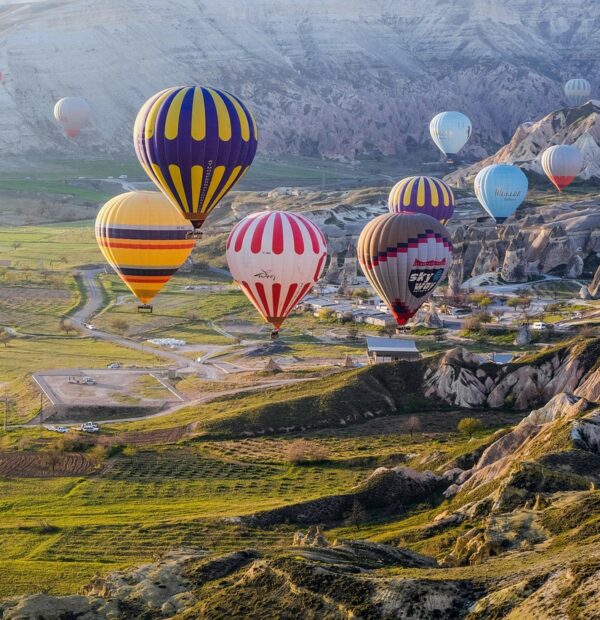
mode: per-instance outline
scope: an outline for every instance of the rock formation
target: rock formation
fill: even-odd
[[[511,406],[519,410],[524,410],[550,399],[558,393],[565,391],[596,400],[600,392],[598,386],[598,370],[593,370],[600,351],[598,340],[579,347],[566,347],[540,354],[529,359],[524,357],[515,362],[504,365],[484,363],[463,348],[452,349],[426,371],[424,377],[424,393],[426,397],[441,400],[449,405],[470,408],[485,407],[498,408]]]

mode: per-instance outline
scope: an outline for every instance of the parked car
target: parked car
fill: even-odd
[[[544,322],[536,322],[532,324],[531,329],[537,331],[541,331],[545,330],[550,329],[553,327],[552,325]]]
[[[54,425],[50,425],[44,425],[44,428],[49,431],[53,431],[52,432],[56,431],[56,426]]]
[[[54,430],[59,433],[68,433],[70,429],[69,427],[65,426],[56,426]]]
[[[114,362],[107,365],[108,370],[109,369],[117,369],[121,368],[121,364],[118,362]]]
[[[92,324],[84,324],[84,327],[91,331],[94,331],[96,329],[94,325]]]
[[[92,385],[96,384],[96,380],[89,376],[83,376],[80,382],[86,385]]]
[[[185,290],[194,290],[194,286],[190,285],[189,285],[185,287]]]
[[[81,431],[91,433],[96,433],[100,431],[99,425],[93,422],[87,422],[83,424],[79,427],[80,432]]]
[[[577,311],[573,313],[572,316],[573,319],[579,319],[583,318],[583,314],[581,311]]]

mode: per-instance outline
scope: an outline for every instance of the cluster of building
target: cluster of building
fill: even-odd
[[[351,322],[368,324],[384,328],[393,328],[397,326],[396,322],[387,307],[379,297],[373,296],[366,299],[347,300],[326,294],[330,291],[324,290],[321,296],[310,296],[304,299],[301,305],[303,309],[313,312],[316,317],[323,310],[329,310],[338,320]]]

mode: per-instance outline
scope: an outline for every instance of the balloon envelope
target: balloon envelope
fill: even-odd
[[[580,106],[587,102],[590,98],[591,94],[591,84],[585,79],[577,78],[569,80],[565,85],[564,91],[570,105],[575,107]]]
[[[155,184],[196,228],[200,227],[209,213],[246,172],[254,158],[257,146],[257,130],[254,118],[243,102],[233,95],[216,89],[196,86],[171,88],[155,94],[140,109],[134,126],[134,145],[138,159]]]
[[[451,111],[447,111],[437,115],[430,121],[430,133],[434,142],[443,153],[447,155],[455,154],[459,152],[470,138],[472,127],[470,120],[467,116],[459,112]]]
[[[108,201],[98,213],[95,229],[97,242],[104,257],[136,297],[144,304],[149,303],[187,259],[195,244],[194,240],[186,237],[192,229],[191,224],[184,219],[179,212],[160,192],[129,192],[115,197]]]
[[[545,173],[558,190],[559,192],[570,184],[581,171],[583,166],[583,158],[582,154],[577,147],[570,145],[556,145],[550,147],[543,152],[540,159],[541,165]]]
[[[528,190],[528,181],[526,176],[519,167],[505,164],[496,164],[484,167],[475,178],[474,187],[477,198],[488,214],[498,222],[502,222],[507,218],[513,215],[524,200]]]
[[[452,262],[452,245],[448,231],[442,224],[432,217],[422,214],[386,214],[373,219],[363,230],[358,240],[357,251],[358,258],[365,275],[373,287],[385,302],[399,325],[403,325],[416,313],[418,309],[433,293],[439,282],[443,280]]]
[[[264,211],[247,216],[232,229],[227,242],[226,255],[229,267],[233,277],[264,319],[278,329],[288,314],[312,288],[319,278],[327,256],[326,241],[320,229],[312,222],[299,214],[274,211]]]
[[[391,213],[423,213],[431,216],[445,224],[451,217],[454,211],[455,201],[453,193],[450,187],[440,179],[426,176],[412,176],[398,182],[391,191],[388,200],[388,208]]]
[[[55,120],[62,126],[67,136],[73,138],[79,134],[81,129],[87,125],[91,110],[89,105],[86,100],[80,97],[66,97],[61,99],[55,104],[54,111]]]

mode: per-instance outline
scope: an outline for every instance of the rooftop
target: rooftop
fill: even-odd
[[[419,353],[415,341],[411,340],[395,338],[367,337],[367,347],[368,351],[385,352],[406,352]]]

